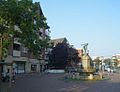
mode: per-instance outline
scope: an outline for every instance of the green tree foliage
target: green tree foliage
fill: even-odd
[[[111,59],[109,58],[107,59],[105,59],[104,62],[106,65],[111,65]]]
[[[92,61],[95,62],[96,66],[96,69],[99,69],[99,66],[101,61],[99,57],[98,57]]]
[[[39,3],[33,3],[33,1],[31,0],[0,0],[0,34],[6,34],[7,36],[5,40],[3,41],[7,43],[8,45],[11,40],[8,41],[8,39],[12,39],[11,38],[10,34],[11,35],[15,37],[19,37],[20,39],[19,41],[27,47],[34,55],[38,55],[41,48],[44,48],[48,46],[49,37],[48,36],[41,39],[39,37],[39,32],[40,28],[47,29],[49,29],[49,27],[46,22],[46,18],[41,13]]]
[[[50,61],[49,64],[51,67],[57,68],[61,68],[65,69],[67,67],[77,67],[79,62],[80,62],[80,58],[78,57],[78,53],[76,49],[74,48],[69,48],[68,44],[66,43],[58,43],[53,49],[50,55],[49,56]]]
[[[57,69],[59,68],[60,69],[65,69],[66,65],[67,67],[68,52],[68,46],[67,48],[66,43],[58,43],[53,49],[50,55],[49,56],[50,62],[49,63],[50,67],[53,67]]]
[[[79,62],[81,62],[81,59],[78,55],[78,51],[77,50],[73,48],[69,48],[68,59],[69,64],[70,66],[74,66],[74,67],[78,65]]]

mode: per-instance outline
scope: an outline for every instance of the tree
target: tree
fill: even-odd
[[[111,65],[111,59],[109,58],[105,59],[104,58],[104,63],[107,65]]]
[[[68,63],[67,64],[68,54],[68,48],[65,43],[58,43],[53,49],[50,56],[49,55],[50,63],[49,62],[50,67],[51,67],[64,69],[67,65]]]
[[[95,62],[96,68],[97,69],[99,69],[99,66],[101,61],[99,57],[98,57],[92,61]]]
[[[39,9],[40,9],[39,3],[33,3],[33,1],[31,0],[0,0],[0,35],[1,33],[3,38],[5,37],[2,35],[6,34],[6,39],[4,39],[5,45],[5,47],[3,44],[3,48],[7,48],[9,43],[10,43],[12,38],[10,35],[14,36],[12,37],[17,37],[21,39],[18,40],[23,44],[36,56],[38,56],[39,52],[39,50],[48,46],[49,36],[43,38],[45,39],[40,39],[39,36],[39,32],[40,28],[47,29],[49,29],[49,27],[46,22],[46,19],[43,14],[42,15]]]
[[[72,66],[76,67],[80,61],[80,58],[78,57],[78,53],[76,49],[75,49],[71,47],[70,49],[67,43],[58,43],[53,49],[51,54],[49,58],[50,58],[50,65],[54,67],[55,68],[65,68],[69,66],[72,67]]]
[[[77,66],[80,61],[81,63],[80,57],[78,55],[78,51],[77,50],[73,48],[69,48],[68,59],[69,66]]]

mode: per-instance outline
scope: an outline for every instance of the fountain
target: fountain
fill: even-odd
[[[95,69],[93,67],[93,63],[91,57],[90,58],[89,53],[87,49],[88,43],[84,43],[86,44],[82,44],[83,48],[83,54],[81,58],[82,62],[82,69],[81,73],[88,77],[88,79],[92,80],[93,78],[93,74],[95,71]]]
[[[73,73],[70,73],[69,79],[70,77],[70,79],[74,79],[77,80],[75,79],[80,80],[98,80],[102,79],[101,75],[95,74],[97,75],[94,75],[95,71],[96,71],[92,60],[90,56],[87,48],[88,44],[89,43],[84,43],[86,44],[82,44],[83,48],[84,49],[81,49],[80,53],[81,61],[82,62],[78,63],[78,67],[77,72]]]

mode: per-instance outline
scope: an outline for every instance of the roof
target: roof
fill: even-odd
[[[68,41],[65,37],[63,38],[51,39],[53,40],[49,41],[55,45],[59,43],[68,43]]]
[[[51,42],[56,43],[60,43],[67,42],[67,39],[65,38],[60,38],[56,39],[52,39]]]
[[[66,40],[67,42],[67,39],[65,38],[56,38],[58,39],[53,39],[52,42],[61,42],[61,43]]]

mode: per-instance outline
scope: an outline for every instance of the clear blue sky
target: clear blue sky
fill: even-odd
[[[120,52],[120,41],[119,43],[120,36],[120,0],[33,0],[39,2],[40,2],[43,12],[46,17],[51,30],[51,38],[59,38],[66,37],[71,44],[75,46],[73,47],[80,48],[82,43],[89,43],[88,47],[91,55],[94,56],[98,56],[96,55],[103,56],[109,56]]]

